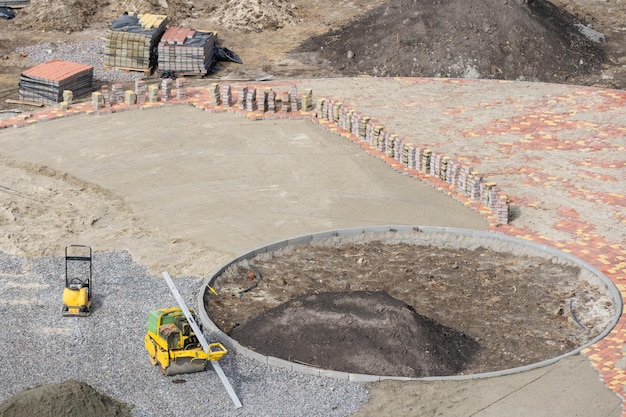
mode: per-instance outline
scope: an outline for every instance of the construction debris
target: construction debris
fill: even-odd
[[[15,14],[11,8],[5,7],[0,7],[0,18],[3,18],[8,20],[11,19],[15,18],[16,15]]]
[[[216,41],[217,35],[213,32],[203,32],[181,27],[171,27],[164,33],[158,46],[158,70],[164,73],[169,72],[188,74],[205,74],[213,64],[214,60]]]
[[[58,60],[52,60],[33,67],[25,71],[20,76],[18,95],[20,100],[49,104],[62,102],[64,98],[63,95],[65,90],[72,91],[73,97],[80,97],[92,92],[93,74],[93,67],[89,65],[73,62]]]
[[[124,14],[113,22],[105,37],[104,68],[118,68],[128,70],[142,71],[150,74],[157,65],[157,46],[167,27],[168,17],[163,15],[143,14],[145,15]]]

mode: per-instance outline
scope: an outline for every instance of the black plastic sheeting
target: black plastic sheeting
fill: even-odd
[[[15,13],[12,9],[4,7],[0,7],[0,18],[8,19],[12,19],[16,17]]]
[[[243,64],[241,58],[235,53],[229,49],[224,47],[216,47],[214,52],[214,56],[217,61],[228,61]]]
[[[155,29],[147,29],[143,28],[139,22],[139,17],[136,15],[129,15],[126,11],[123,15],[118,18],[111,24],[110,29],[118,31],[133,33],[137,33],[149,35],[153,33]]]

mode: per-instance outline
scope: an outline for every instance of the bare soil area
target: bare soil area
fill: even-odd
[[[368,242],[336,242],[292,247],[237,264],[216,280],[215,293],[206,291],[205,304],[210,316],[220,328],[242,344],[260,353],[323,368],[358,373],[415,377],[481,373],[518,367],[552,358],[573,350],[597,336],[607,324],[614,311],[613,303],[603,287],[585,278],[580,268],[547,258],[498,251],[481,247],[473,249],[438,247],[372,240]]]
[[[339,76],[366,74],[374,76],[454,77],[510,79],[578,84],[617,88],[626,86],[626,54],[624,50],[626,11],[626,1],[592,2],[576,0],[442,1],[437,0],[345,1],[259,0],[251,1],[231,0],[227,2],[167,0],[158,1],[140,0],[129,1],[113,0],[94,9],[93,3],[83,0],[60,4],[49,0],[31,0],[29,5],[16,11],[16,19],[0,20],[0,100],[16,99],[20,72],[34,65],[17,48],[45,42],[61,43],[103,37],[110,24],[124,12],[166,14],[171,24],[218,32],[219,44],[236,52],[244,64],[220,63],[217,73],[210,74],[211,82],[221,79],[296,78]],[[190,83],[208,83],[205,79],[197,78]]]

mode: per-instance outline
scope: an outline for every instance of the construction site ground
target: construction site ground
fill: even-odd
[[[29,126],[2,130],[3,174],[7,189],[18,196],[5,216],[7,232],[3,238],[3,250],[33,256],[58,253],[77,236],[98,243],[101,251],[126,247],[135,259],[155,272],[166,269],[174,275],[204,275],[236,254],[271,242],[311,232],[370,224],[429,224],[481,229],[489,227],[480,213],[474,212],[430,185],[401,174],[349,142],[305,121],[287,120],[250,121],[232,114],[211,114],[200,109],[212,107],[208,88],[189,93],[189,103],[201,108],[181,106],[123,112],[98,116],[87,114],[40,123],[68,113],[55,109],[34,114],[30,120],[10,120],[12,124]],[[542,84],[471,81],[449,83],[445,80],[360,78],[292,81],[300,89],[311,88],[321,97],[344,96],[346,105],[359,106],[369,113],[379,110],[381,124],[408,135],[415,124],[438,129],[459,125],[459,120],[474,120],[475,128],[499,119],[498,127],[518,138],[540,129],[551,129],[552,117],[537,125],[518,125],[519,105],[535,114],[539,110],[550,113],[563,102],[593,91],[597,107],[577,106],[576,123],[609,133],[618,126],[599,124],[624,97],[621,92]],[[620,350],[621,324],[606,339],[586,350],[586,356],[569,358],[534,372],[477,382],[384,382],[371,385],[372,398],[360,413],[366,414],[389,410],[399,415],[411,415],[418,406],[426,412],[466,413],[469,408],[486,416],[533,410],[536,415],[566,415],[584,408],[592,415],[620,416],[622,402],[599,380],[618,392],[621,386]],[[623,228],[619,228],[619,191],[587,169],[570,172],[567,178],[593,182],[602,198],[602,210],[592,210],[573,182],[547,176],[538,183],[508,184],[520,213],[511,225],[495,227],[497,231],[563,249],[602,269],[621,288],[619,256],[623,256]],[[507,157],[503,168],[528,169],[534,162],[548,167],[575,166],[580,150],[567,148],[529,158],[538,147],[549,145],[553,140],[541,134]],[[414,101],[405,99],[404,94],[429,100],[428,111],[415,112]],[[450,111],[446,92],[455,91],[455,105],[467,111]],[[623,146],[613,140],[602,145],[622,153]],[[623,169],[606,167],[619,184]],[[521,90],[525,93],[510,108],[497,104],[518,97]],[[89,103],[75,105],[69,112],[89,111]],[[355,207],[379,207],[355,217]],[[464,139],[465,146],[482,146],[480,139]],[[490,385],[495,397],[479,394]],[[482,102],[487,93],[495,102]],[[387,202],[394,201],[392,216]],[[554,384],[554,379],[565,381],[565,385]],[[386,91],[385,102],[378,101]]]
[[[80,116],[1,132],[4,187],[27,198],[17,198],[4,210],[2,247],[5,251],[30,256],[57,254],[78,235],[99,242],[99,250],[128,249],[137,261],[159,272],[164,266],[174,273],[202,275],[243,250],[303,233],[357,225],[407,223],[490,229],[564,249],[598,267],[621,288],[624,277],[624,153],[622,111],[625,100],[623,91],[544,84],[459,80],[371,78],[321,78],[341,72],[303,66],[285,53],[305,38],[296,34],[312,27],[304,24],[291,26],[290,36],[270,31],[255,33],[221,32],[226,45],[239,53],[246,63],[241,67],[225,66],[215,79],[196,80],[198,85],[226,78],[254,79],[268,74],[291,79],[258,86],[312,88],[316,95],[336,98],[373,117],[398,134],[412,136],[448,154],[463,158],[497,181],[513,199],[514,213],[512,225],[497,227],[436,189],[396,172],[347,142],[338,151],[318,132],[293,121],[250,122],[231,115],[210,115],[189,107],[144,112],[134,111],[102,116]],[[622,323],[612,334],[580,355],[526,374],[481,381],[378,383],[371,386],[372,399],[357,415],[395,414],[494,415],[621,415],[621,400],[605,387],[623,395]],[[23,32],[3,20],[0,48],[3,55],[0,90],[15,98],[20,68],[28,67],[26,59],[13,52],[14,48],[54,37],[62,42],[100,34],[103,26],[75,32]],[[621,28],[611,26],[623,11],[607,11],[614,3],[598,3],[594,9],[583,9],[584,2],[563,2],[566,8],[598,23],[595,27],[618,38]],[[614,45],[611,67],[604,63],[604,74],[593,74],[582,84],[621,87],[621,59]],[[328,26],[337,26],[363,10],[358,3],[346,3],[347,8],[326,7]],[[279,153],[282,139],[305,149],[306,161],[316,163],[303,172],[303,160]],[[222,128],[227,141],[210,142],[205,154],[196,152]],[[354,176],[356,183],[347,182],[346,176],[321,175],[344,168]],[[355,208],[376,207],[366,216],[354,217]],[[392,216],[387,201],[393,197]],[[297,79],[301,74],[315,79]],[[41,114],[56,116],[48,109]],[[327,166],[334,159],[334,170]]]

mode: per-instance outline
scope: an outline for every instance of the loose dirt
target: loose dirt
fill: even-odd
[[[269,255],[260,255],[250,261],[243,261],[224,273],[215,283],[217,294],[205,293],[205,305],[210,316],[221,329],[246,346],[263,354],[320,367],[357,373],[419,377],[424,376],[479,373],[513,368],[549,359],[573,350],[598,335],[608,323],[614,312],[614,304],[600,283],[587,279],[578,267],[546,258],[479,247],[470,249],[404,243],[394,244],[374,240],[367,242],[330,241],[326,243],[291,247]],[[447,334],[446,343],[436,342],[429,336],[433,332]],[[422,363],[424,351],[435,357]],[[432,349],[434,345],[444,348],[443,353]]]
[[[622,88],[626,86],[626,52],[622,46],[625,39],[626,1],[592,2],[578,0],[440,1],[377,0],[329,1],[308,2],[303,0],[210,1],[156,0],[110,1],[94,9],[92,1],[80,0],[62,4],[48,0],[32,0],[28,6],[18,10],[16,19],[0,21],[0,99],[16,99],[20,73],[34,64],[16,51],[19,47],[48,42],[72,42],[103,37],[110,24],[124,12],[164,14],[170,18],[170,24],[217,32],[219,44],[237,52],[244,64],[221,63],[209,80],[189,78],[190,85],[211,82],[222,79],[297,78],[367,74],[378,76],[425,76],[520,79]],[[1,107],[28,110],[33,108],[1,103]]]
[[[21,392],[8,399],[0,405],[0,417],[30,417],[34,416],[45,417],[55,417],[69,415],[84,417],[132,417],[131,406],[116,400],[101,393],[85,383],[73,380],[69,380],[58,384],[41,385]]]
[[[579,28],[576,19],[546,1],[467,0],[462,2],[431,0],[395,0],[374,9],[350,24],[306,41],[301,49],[316,56],[317,62],[328,65],[346,75],[368,74],[374,76],[413,76],[523,80],[563,83],[599,72],[605,57],[601,44],[584,35]]]

